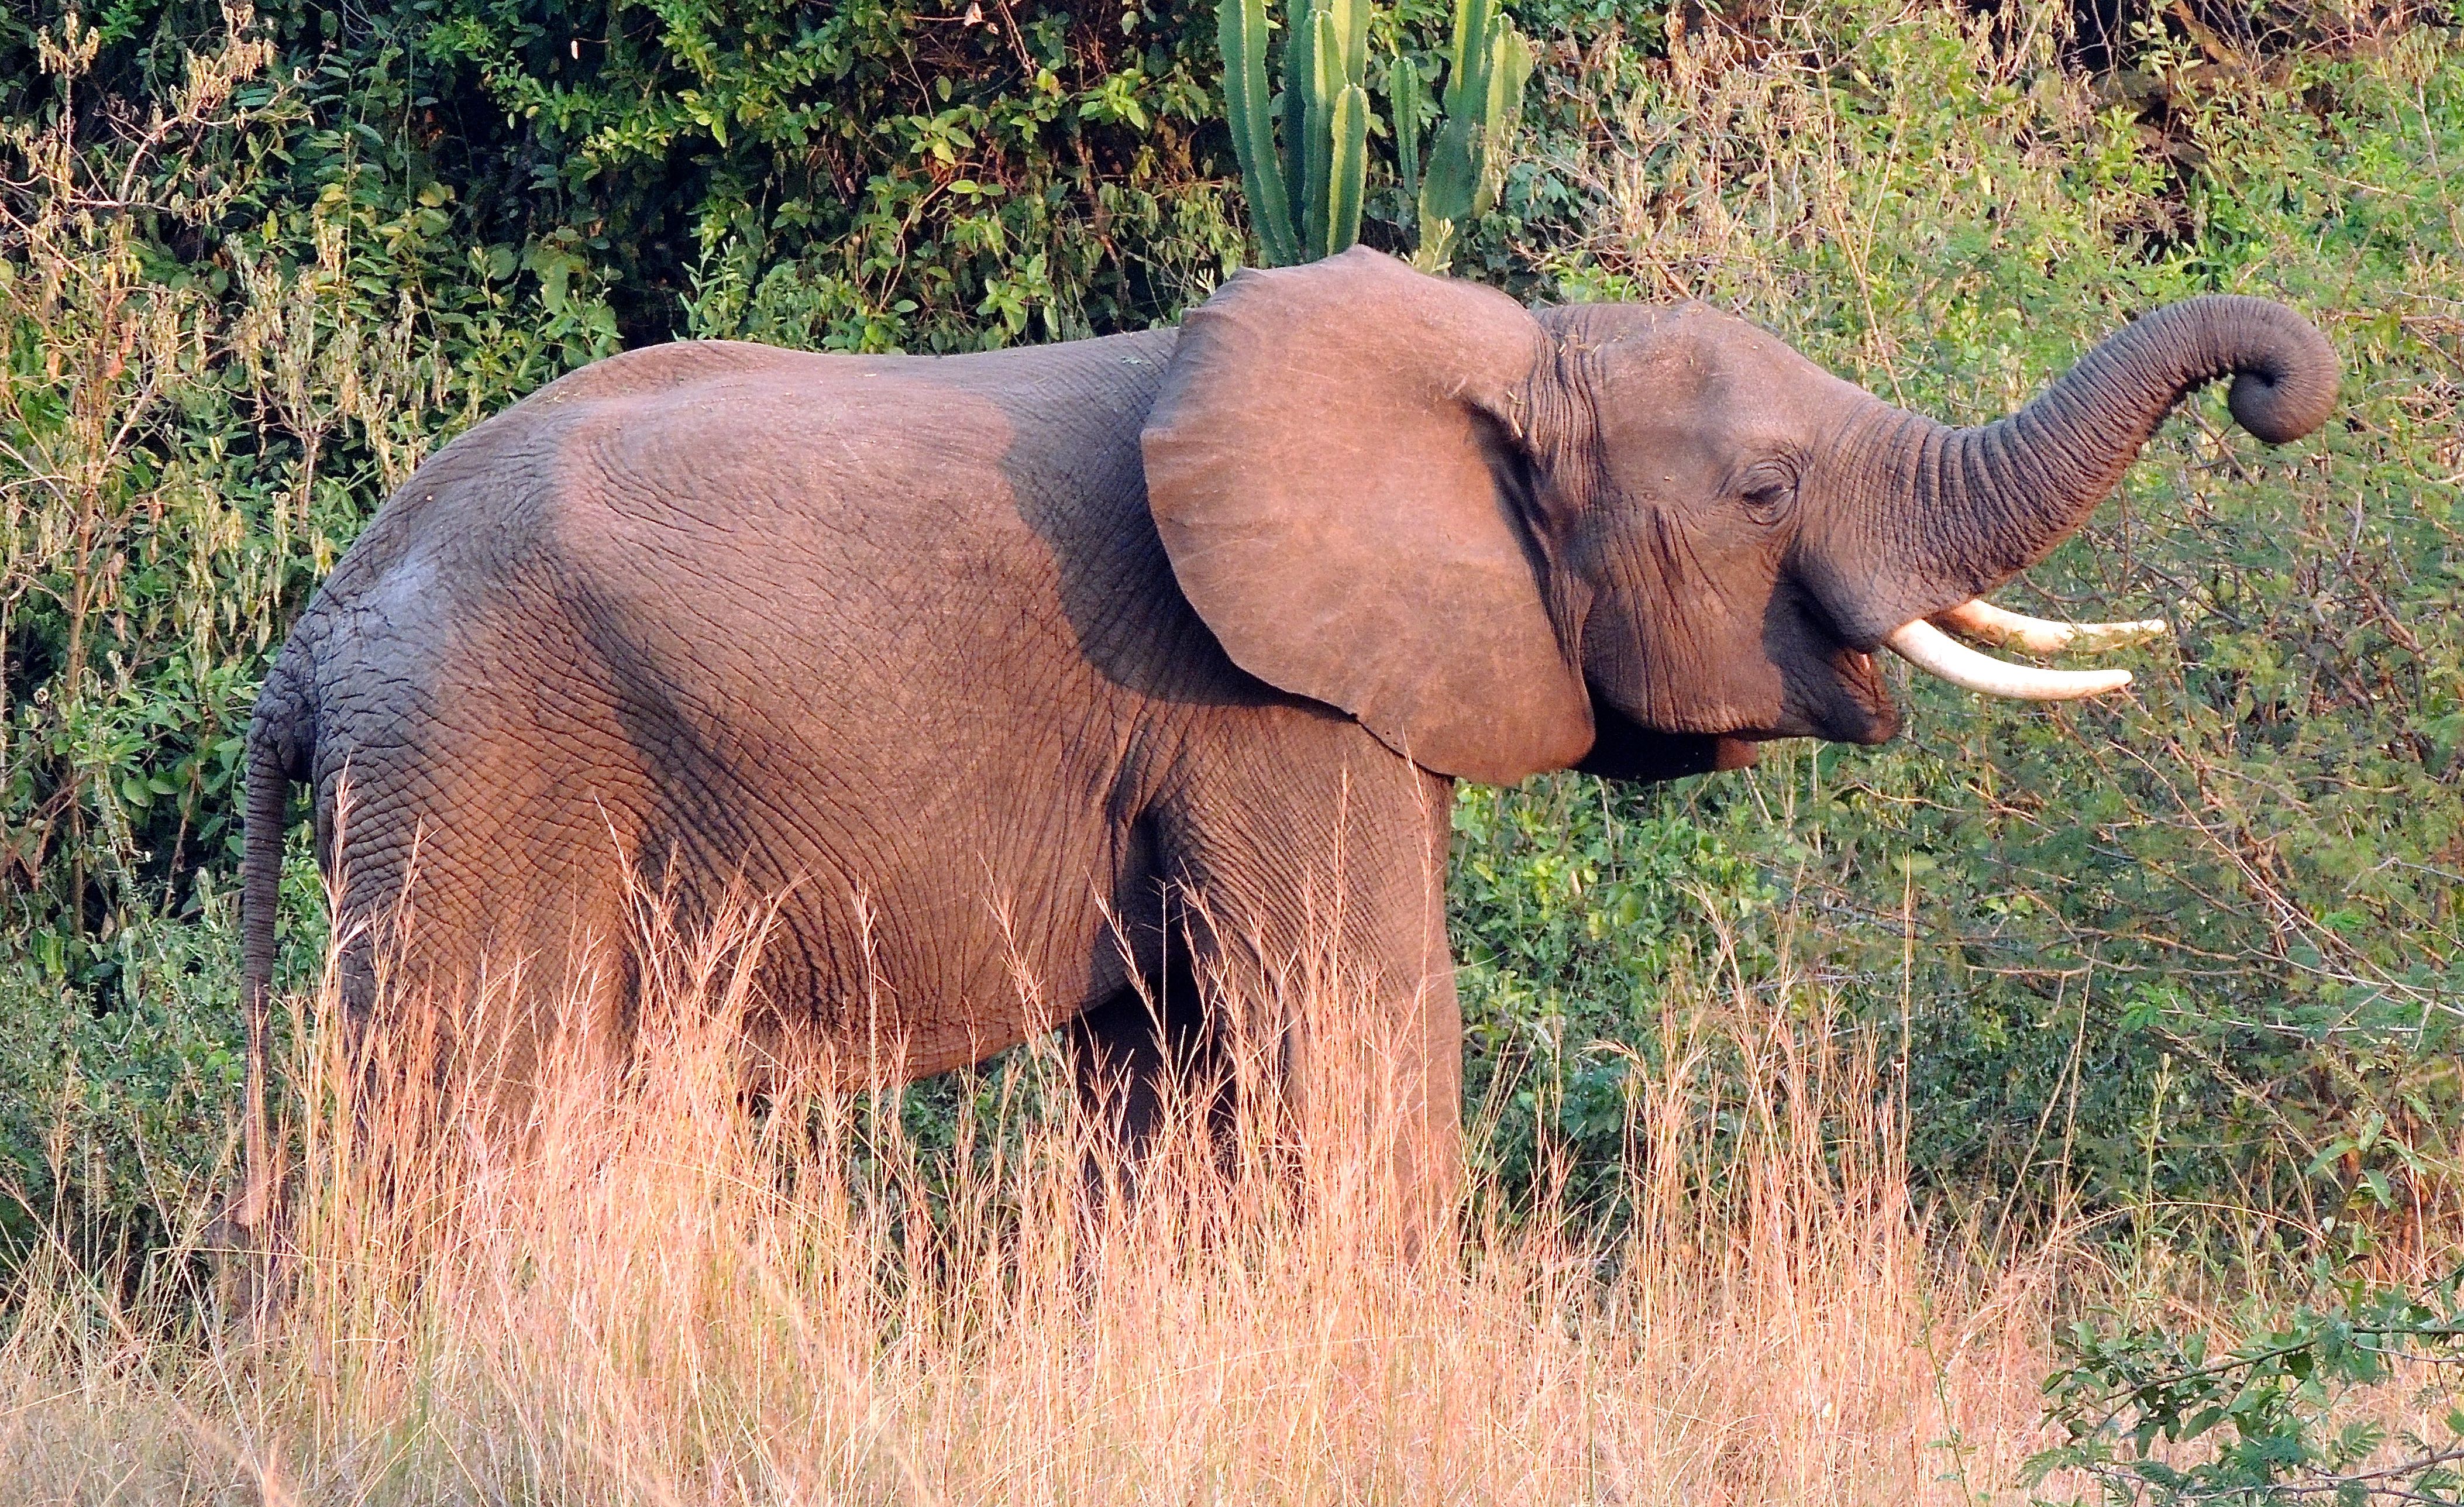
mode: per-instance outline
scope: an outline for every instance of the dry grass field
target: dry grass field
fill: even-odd
[[[1912,1208],[1888,1044],[1841,1025],[1811,984],[1730,972],[1661,1024],[1669,1051],[1634,1075],[1622,1232],[1475,1194],[1457,1230],[1415,1235],[1379,1193],[1376,1108],[1355,1103],[1301,1127],[1243,1111],[1229,1156],[1197,1135],[1159,1149],[1130,1192],[1050,1053],[1021,1055],[985,1079],[951,1150],[927,1151],[900,1130],[895,1093],[780,1083],[749,1102],[744,1021],[756,924],[668,942],[630,1054],[570,1039],[542,1053],[529,1108],[509,1113],[486,1053],[435,1051],[436,1034],[396,1029],[351,1059],[327,989],[308,1008],[290,1066],[301,1103],[284,1250],[272,1266],[205,1252],[208,1208],[195,1205],[187,1253],[99,1274],[65,1253],[35,1264],[0,1353],[0,1474],[20,1502],[518,1503],[1086,1502],[1915,1503],[2018,1500],[2020,1462],[2044,1443],[2037,1389],[2053,1318],[2142,1281],[2069,1237],[2017,1251]],[[399,1086],[351,1105],[344,1084]]]
[[[1662,1501],[1938,1500],[2004,1475],[2029,1447],[2051,1260],[1948,1265],[1928,1253],[1870,1049],[1712,997],[1671,1033],[1683,1044],[1634,1104],[1633,1229],[1612,1245],[1588,1244],[1544,1218],[1491,1219],[1412,1252],[1375,1191],[1373,1123],[1303,1145],[1247,1116],[1228,1169],[1199,1144],[1170,1146],[1135,1193],[1090,1198],[1085,1164],[1098,1139],[1070,1110],[1033,1114],[1039,1063],[1009,1070],[1025,1133],[968,1138],[985,1151],[934,1164],[867,1094],[787,1093],[750,1113],[741,1095],[742,952],[705,946],[655,1003],[636,1066],[610,1078],[586,1048],[553,1053],[537,1111],[510,1137],[466,1074],[446,1068],[434,1098],[397,1096],[373,1114],[337,1112],[341,1031],[310,1030],[307,1146],[269,1313],[196,1321],[178,1280],[88,1280],[64,1261],[0,1359],[0,1473],[46,1501]],[[1747,1059],[1752,1095],[1716,1107],[1697,1101],[1705,1053]],[[1712,1164],[1701,1127],[1729,1116],[1748,1154]]]

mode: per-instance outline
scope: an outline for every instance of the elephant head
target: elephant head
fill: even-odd
[[[1824,371],[1761,328],[1707,307],[1573,306],[1531,313],[1497,291],[1422,274],[1358,248],[1309,267],[1239,274],[1187,320],[1142,437],[1151,508],[1181,587],[1237,664],[1277,687],[1344,708],[1397,750],[1434,770],[1495,783],[1576,764],[1609,772],[1672,773],[1749,762],[1752,742],[1790,735],[1880,742],[1899,725],[1872,655],[1882,647],[1969,688],[2042,699],[2092,694],[2128,682],[2126,672],[2064,673],[2013,664],[1958,645],[1937,629],[2037,651],[2117,642],[2163,624],[2063,626],[2001,612],[1977,598],[2042,558],[2081,524],[2176,402],[2200,383],[2229,375],[2234,418],[2267,442],[2296,439],[2322,422],[2339,386],[2334,351],[2306,321],[2265,299],[2211,295],[2167,307],[2120,330],[2024,410],[1991,425],[1956,430],[1896,408]]]

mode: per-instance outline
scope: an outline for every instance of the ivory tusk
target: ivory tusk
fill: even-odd
[[[1919,618],[1902,626],[1884,639],[1885,646],[1914,666],[1950,683],[1980,694],[2037,701],[2068,700],[2103,694],[2128,686],[2133,679],[2129,671],[2065,672],[2007,663],[1957,643],[1929,622]]]
[[[2164,619],[2070,625],[2006,610],[1979,598],[1933,616],[1931,621],[1969,639],[1993,647],[2049,655],[2070,649],[2097,652],[2122,648],[2159,637],[2169,631]]]

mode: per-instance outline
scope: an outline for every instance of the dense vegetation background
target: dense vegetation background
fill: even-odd
[[[1541,47],[1517,167],[1456,267],[1533,299],[1705,297],[1765,322],[1843,374],[1950,421],[1998,415],[2133,313],[2200,290],[2271,294],[2311,312],[2348,358],[2344,409],[2325,435],[2273,454],[2233,431],[2213,394],[2186,407],[2091,528],[2010,602],[2057,614],[2170,616],[2180,637],[2139,657],[2139,692],[2111,704],[2028,710],[1911,683],[1909,737],[1885,750],[1780,747],[1758,771],[1643,791],[1567,776],[1462,795],[1455,913],[1490,1155],[1514,1181],[1608,1166],[1628,1148],[1625,1090],[1676,1009],[1728,992],[1751,1008],[1777,962],[1820,979],[1837,1018],[1878,1031],[1895,1056],[1916,1165],[1946,1199],[2001,1221],[2083,1211],[2145,1248],[2269,1244],[2296,1253],[2414,1234],[2453,1197],[2457,1012],[2464,1008],[2464,539],[2460,539],[2464,63],[2438,16],[2108,10],[2085,47],[2068,10],[1823,0],[1787,17],[1629,0],[1528,0],[1515,17]],[[363,6],[30,1],[0,21],[0,1186],[22,1207],[121,1240],[225,1163],[238,1075],[233,890],[239,740],[254,680],[288,621],[385,492],[442,440],[566,368],[632,344],[717,335],[841,349],[956,350],[1169,321],[1247,255],[1213,58],[1211,5],[1022,0],[432,0]],[[288,974],[312,977],[319,937],[313,877],[294,854]],[[1404,0],[1376,23],[1397,45],[1435,53],[1445,18],[1430,0]],[[1404,206],[1373,175],[1368,240],[1392,245]],[[1703,1115],[1727,1113],[1708,1063]]]

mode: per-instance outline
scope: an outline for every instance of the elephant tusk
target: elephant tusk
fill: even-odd
[[[1955,642],[1930,622],[1919,618],[1903,625],[1884,638],[1884,645],[1912,665],[1952,684],[1981,694],[2036,701],[2068,700],[2103,694],[2128,686],[2133,679],[2129,671],[2066,672],[2007,663]]]
[[[1978,598],[1933,616],[1931,622],[1971,640],[1989,646],[2048,655],[2071,649],[2097,652],[2118,649],[2153,639],[2169,632],[2164,619],[2081,624],[2055,622],[2007,610]]]

